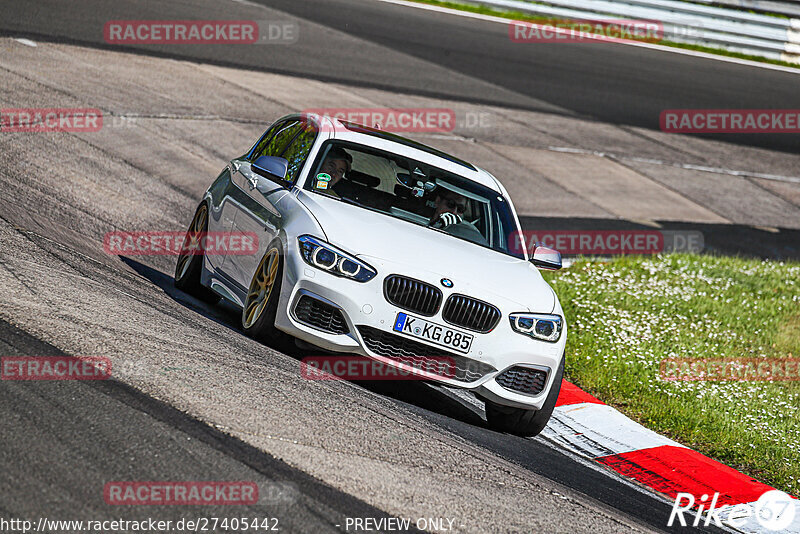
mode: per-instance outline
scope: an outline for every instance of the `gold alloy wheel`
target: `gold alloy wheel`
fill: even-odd
[[[271,248],[262,259],[252,280],[243,311],[243,324],[244,328],[249,329],[258,320],[267,304],[276,280],[279,264],[279,252],[277,248]]]
[[[206,231],[208,214],[205,203],[196,213],[187,233],[186,238],[182,246],[180,255],[176,266],[177,280],[183,279],[189,271],[194,256],[198,254],[197,250],[200,246],[200,234]]]

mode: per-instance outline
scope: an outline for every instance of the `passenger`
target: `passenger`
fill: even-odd
[[[325,173],[331,176],[331,180],[328,185],[328,188],[332,188],[344,177],[346,173],[350,171],[352,166],[352,156],[343,149],[336,147],[329,151],[320,169],[319,173]]]

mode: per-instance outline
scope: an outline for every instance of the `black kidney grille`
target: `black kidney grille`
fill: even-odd
[[[298,302],[294,310],[294,313],[298,321],[323,331],[335,334],[345,334],[350,331],[340,310],[326,303],[311,297],[307,295],[303,295]]]
[[[445,304],[442,314],[443,319],[447,322],[464,328],[482,333],[486,333],[495,328],[500,320],[501,316],[499,309],[488,303],[463,295],[451,295]]]
[[[547,378],[547,373],[542,370],[516,366],[505,371],[495,378],[496,382],[506,389],[526,394],[534,395],[538,394],[544,389]]]
[[[383,331],[369,326],[362,325],[357,327],[367,347],[374,353],[417,368],[424,368],[424,362],[443,358],[448,362],[452,361],[455,368],[454,375],[443,377],[467,383],[475,381],[496,370],[490,365],[470,358],[423,344],[399,335]]]
[[[437,312],[443,299],[442,292],[434,286],[411,278],[397,275],[389,275],[384,282],[384,294],[387,301],[401,308],[427,316],[432,316]]]

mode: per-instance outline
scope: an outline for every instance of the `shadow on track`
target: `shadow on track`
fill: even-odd
[[[4,509],[20,517],[79,513],[99,520],[112,519],[142,520],[152,516],[156,507],[157,519],[177,521],[186,516],[196,516],[198,507],[191,505],[154,506],[115,506],[104,502],[103,487],[109,481],[163,480],[168,481],[223,480],[243,475],[249,480],[259,481],[266,490],[274,483],[282,492],[278,497],[267,494],[254,504],[205,506],[202,510],[211,517],[278,517],[283,532],[343,532],[346,517],[388,518],[392,516],[295,468],[276,458],[116,379],[98,381],[5,381],[0,391],[0,415],[7,426],[0,438],[0,448],[20,461],[9,464],[6,475],[19,477],[16,484],[6,484]],[[16,356],[71,356],[0,319],[0,354]]]
[[[382,380],[378,381],[350,381],[378,395],[392,398],[403,403],[413,405],[421,409],[479,427],[487,426],[480,410],[466,402],[455,398],[422,381],[410,380]],[[129,257],[119,256],[120,260],[141,276],[153,283],[177,303],[192,310],[240,335],[244,336],[240,323],[240,309],[224,300],[214,305],[209,305],[174,287],[173,277]],[[311,345],[300,347],[278,342],[271,342],[266,344],[269,348],[283,353],[299,361],[306,356],[332,355],[337,354]]]

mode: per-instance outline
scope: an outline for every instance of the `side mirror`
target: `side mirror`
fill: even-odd
[[[533,253],[531,261],[537,268],[548,270],[558,270],[562,268],[562,262],[561,255],[557,250],[542,246],[537,243],[534,247]]]
[[[272,156],[261,156],[251,163],[251,170],[256,173],[264,177],[281,182],[285,180],[288,170],[288,161],[284,158]]]

